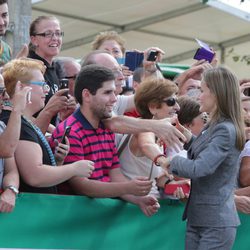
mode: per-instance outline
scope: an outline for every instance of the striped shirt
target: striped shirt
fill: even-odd
[[[85,159],[93,161],[95,164],[95,169],[91,175],[90,179],[98,180],[104,182],[110,182],[109,171],[111,170],[120,167],[117,151],[114,141],[114,133],[109,130],[104,128],[102,121],[97,129],[93,128],[91,124],[88,121],[83,115],[78,108],[74,113],[65,120],[58,125],[54,131],[50,143],[52,148],[54,148],[54,140],[58,139],[59,143],[67,125],[72,127],[68,137],[70,144],[70,149],[69,153],[65,159],[63,164],[66,164]]]

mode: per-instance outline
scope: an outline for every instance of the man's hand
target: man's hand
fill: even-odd
[[[145,196],[141,197],[138,197],[138,205],[144,214],[149,217],[150,216],[154,215],[158,210],[160,208],[160,204],[159,204],[157,199],[155,197],[151,196]]]
[[[12,191],[9,189],[7,189],[1,194],[0,199],[0,212],[3,213],[7,213],[12,212],[15,206],[16,194]]]
[[[175,127],[184,135],[186,139],[186,143],[187,143],[191,140],[192,136],[191,130],[190,132],[187,128],[186,128],[180,124],[178,118],[176,117],[173,121],[174,122],[171,124],[175,124]]]
[[[178,151],[183,148],[182,147],[183,143],[186,142],[186,138],[176,127],[171,124],[171,120],[167,118],[160,120],[154,120],[155,125],[152,128],[152,132],[156,134],[156,136],[162,140],[168,147],[172,147],[177,151]]]

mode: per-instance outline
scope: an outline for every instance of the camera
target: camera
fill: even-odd
[[[147,61],[156,61],[157,57],[159,53],[159,51],[150,51],[150,52],[147,58]]]
[[[65,78],[61,79],[60,78],[60,82],[59,89],[63,89],[68,88],[68,86],[69,80]]]
[[[197,60],[201,60],[204,59],[210,63],[211,63],[211,60],[212,62],[214,56],[214,52],[209,51],[203,48],[199,48],[196,52],[193,58]]]
[[[65,78],[61,79],[60,80],[59,87],[60,91],[62,89],[67,89],[68,88],[69,80]],[[67,92],[63,94],[64,96],[68,97],[68,92]]]
[[[201,60],[204,59],[210,63],[212,62],[210,61],[212,61],[215,54],[214,51],[211,50],[209,45],[204,42],[200,41],[202,40],[196,39],[195,39],[198,44],[199,44],[200,48],[198,49],[197,50],[193,58],[197,60]]]

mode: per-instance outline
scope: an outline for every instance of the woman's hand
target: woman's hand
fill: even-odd
[[[62,165],[64,161],[65,158],[69,152],[70,146],[69,141],[67,137],[65,137],[66,144],[60,143],[56,140],[55,141],[55,154],[54,154],[57,165]]]
[[[183,189],[181,187],[177,187],[174,193],[173,194],[174,196],[184,202],[186,202],[189,196],[189,194],[183,192]]]
[[[82,177],[89,178],[93,172],[95,168],[94,166],[94,162],[89,160],[80,160],[71,164],[74,170],[74,176],[78,176]]]

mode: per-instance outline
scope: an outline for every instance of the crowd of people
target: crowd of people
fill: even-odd
[[[53,16],[41,16],[32,21],[30,28],[30,44],[21,51],[15,59],[11,57],[9,46],[1,39],[1,61],[2,65],[0,79],[0,212],[10,212],[14,210],[17,193],[24,192],[80,195],[98,198],[119,198],[137,205],[146,216],[153,216],[160,208],[159,199],[177,199],[186,203],[183,219],[187,219],[186,242],[186,249],[232,249],[239,221],[237,210],[244,213],[250,213],[250,129],[250,98],[247,93],[250,86],[250,79],[239,80],[231,70],[224,66],[219,65],[215,54],[211,64],[203,59],[196,62],[173,79],[165,79],[158,65],[164,55],[164,51],[157,47],[151,47],[143,51],[143,60],[134,71],[124,64],[126,53],[125,42],[120,35],[113,31],[103,32],[96,36],[92,44],[92,51],[83,56],[80,64],[75,58],[59,56],[64,33],[61,29],[59,20]],[[0,35],[4,35],[9,22],[8,0],[0,0]],[[154,61],[148,58],[152,51],[156,54]],[[62,141],[66,128],[70,132]]]

